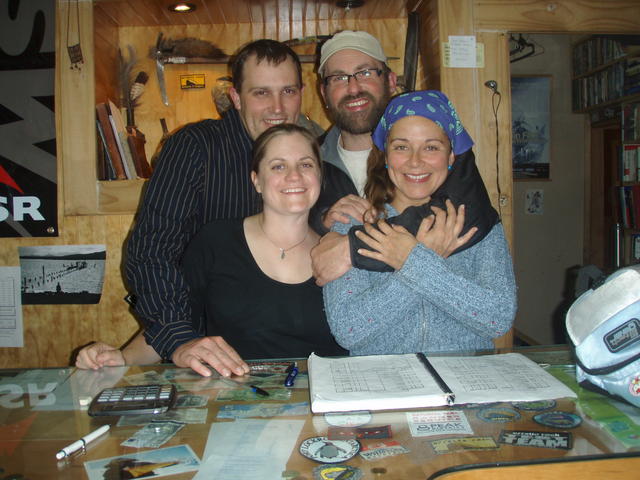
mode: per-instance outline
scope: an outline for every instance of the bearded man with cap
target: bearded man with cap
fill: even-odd
[[[347,173],[353,181],[358,194],[362,197],[366,180],[366,161],[372,145],[371,134],[396,88],[396,76],[386,64],[387,58],[378,40],[369,33],[362,31],[341,31],[323,44],[318,71],[321,83],[321,93],[334,125],[327,133],[322,145],[323,160],[338,167]]]
[[[369,203],[363,196],[367,173],[367,159],[372,147],[371,134],[396,88],[396,75],[386,64],[387,58],[378,40],[367,32],[346,30],[338,33],[323,44],[318,69],[322,96],[334,125],[326,134],[322,142],[321,152],[323,161],[338,168],[347,174],[351,182],[333,186],[333,190],[347,193],[333,205],[327,205],[322,196],[317,207],[322,210],[322,223],[328,231],[335,222],[348,223],[351,217],[360,220],[373,221]],[[348,242],[340,235],[329,232],[312,252],[314,275],[320,285],[339,277],[351,267]]]

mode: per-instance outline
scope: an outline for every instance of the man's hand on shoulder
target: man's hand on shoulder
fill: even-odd
[[[174,352],[172,356],[172,360],[176,366],[190,368],[201,375],[207,377],[212,374],[207,365],[214,368],[217,372],[226,377],[230,376],[231,374],[242,375],[249,373],[249,366],[245,363],[234,349],[220,336],[211,336],[198,338],[185,343],[178,347]]]
[[[313,274],[318,285],[321,286],[344,275],[351,267],[351,261],[348,236],[339,234],[335,232],[330,232],[321,238],[320,242],[311,251],[312,264]]]
[[[362,222],[366,221],[371,222],[374,220],[370,210],[372,205],[365,199],[356,195],[350,194],[343,197],[339,200],[324,214],[323,221],[325,228],[330,229],[335,222],[346,223],[350,222],[350,217]]]

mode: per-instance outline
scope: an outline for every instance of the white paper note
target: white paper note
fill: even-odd
[[[477,66],[476,57],[476,40],[475,36],[448,36],[450,67],[455,68],[474,68]]]
[[[206,480],[216,478],[232,480],[279,479],[294,449],[299,442],[298,437],[305,421],[289,419],[275,419],[269,420],[239,419],[232,422],[213,423],[211,426],[200,469],[194,480]]]
[[[0,347],[24,347],[23,332],[22,307],[20,285],[20,267],[0,267]]]

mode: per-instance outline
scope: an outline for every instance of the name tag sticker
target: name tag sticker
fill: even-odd
[[[473,434],[473,431],[463,411],[457,410],[437,410],[439,411],[407,412],[407,419],[412,436],[417,437],[439,435],[466,434]]]
[[[448,438],[431,441],[431,445],[436,454],[441,454],[474,450],[494,450],[498,448],[498,446],[492,437],[464,437],[462,438]]]
[[[543,448],[570,450],[572,447],[572,434],[568,432],[542,432],[530,431],[508,430],[503,430],[500,435],[498,442],[504,444],[516,446],[536,447]]]
[[[377,460],[383,458],[402,454],[409,453],[409,450],[397,442],[398,441],[393,441],[380,442],[367,445],[363,445],[359,453],[362,458],[369,461]]]

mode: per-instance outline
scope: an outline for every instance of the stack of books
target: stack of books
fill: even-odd
[[[144,136],[133,126],[126,126],[122,116],[119,110],[112,101],[108,101],[96,104],[96,124],[98,135],[98,180],[122,180],[140,178],[149,178],[151,174],[151,168],[146,158],[144,147]]]

